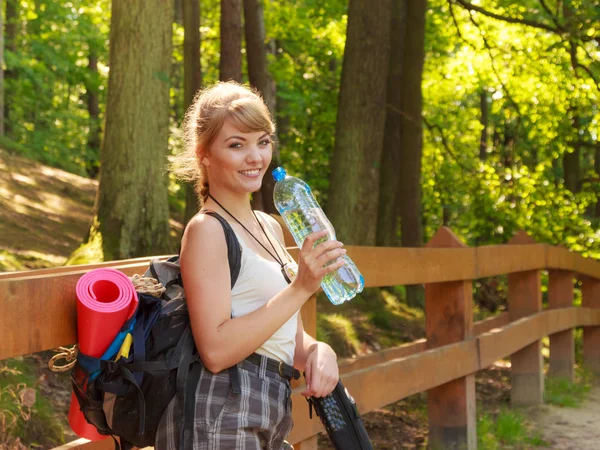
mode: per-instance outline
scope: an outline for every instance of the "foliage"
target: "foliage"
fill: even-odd
[[[53,414],[49,399],[37,393],[36,378],[32,365],[27,363],[21,358],[3,361],[0,367],[0,448],[30,448],[39,447],[43,448],[54,447],[64,443],[62,426]],[[27,447],[19,443],[28,443]]]
[[[540,242],[560,244],[590,257],[600,257],[600,219],[592,213],[600,193],[599,175],[594,167],[600,122],[598,81],[597,12],[591,1],[569,2],[573,16],[564,19],[558,1],[546,0],[547,11],[536,1],[515,2],[492,0],[476,2],[479,7],[498,15],[542,24],[548,28],[564,27],[563,34],[520,23],[508,23],[462,7],[457,0],[429,0],[427,16],[426,55],[423,82],[425,132],[423,144],[422,197],[425,241],[443,224],[449,226],[471,246],[507,242],[518,229],[524,229]],[[86,102],[88,89],[99,94],[101,120],[104,109],[108,70],[109,0],[68,0],[31,2],[22,0],[19,4],[17,51],[6,50],[6,65],[12,75],[6,79],[9,131],[5,147],[29,157],[82,174],[98,163],[97,151],[88,146],[90,120]],[[265,1],[265,21],[270,71],[277,88],[277,122],[281,160],[291,174],[307,180],[322,205],[328,202],[330,159],[333,150],[339,86],[347,21],[347,0],[293,2]],[[218,81],[220,28],[219,1],[202,1],[201,58],[204,85]],[[171,152],[181,148],[180,129],[183,113],[183,27],[175,22],[171,99]],[[577,149],[580,153],[579,188],[573,193],[564,186],[563,157]],[[480,158],[482,94],[489,112],[485,150]],[[171,209],[182,210],[183,190],[171,181]],[[98,56],[99,73],[92,73],[86,65],[91,51]],[[570,42],[575,45],[577,66],[573,64]]]
[[[20,1],[15,53],[6,49],[6,65],[12,74],[6,81],[7,103],[9,110],[10,138],[27,147],[35,158],[42,162],[82,174],[98,160],[99,155],[87,147],[87,136],[90,125],[85,93],[89,90],[100,94],[103,106],[107,79],[107,45],[109,0],[72,0],[55,2],[46,1],[32,2]],[[92,50],[98,55],[101,69],[99,73],[92,73],[88,68],[88,57]]]
[[[544,392],[544,396],[545,402],[551,404],[563,407],[574,408],[579,407],[584,400],[591,388],[593,376],[591,372],[579,366],[576,367],[575,382],[564,378],[548,376],[545,381]]]
[[[516,411],[504,409],[495,415],[495,417],[487,413],[480,414],[477,419],[477,428],[478,448],[484,450],[497,450],[505,448],[525,449],[535,447],[547,447],[548,443],[542,440],[539,433],[534,430],[527,424],[523,415]]]

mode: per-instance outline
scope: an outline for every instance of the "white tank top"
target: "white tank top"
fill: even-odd
[[[235,233],[242,247],[241,267],[239,275],[231,294],[232,318],[243,316],[261,307],[288,285],[283,275],[280,264],[274,260],[268,260],[259,255],[247,246],[244,240],[252,238],[245,235],[241,236]],[[295,338],[297,329],[298,311],[255,352],[291,365],[293,364],[295,348]],[[277,235],[272,230],[270,223],[266,223],[270,230],[271,238],[277,239]],[[291,261],[292,268],[297,272],[297,265]],[[279,242],[273,242],[277,246]],[[260,221],[265,224],[265,220]]]

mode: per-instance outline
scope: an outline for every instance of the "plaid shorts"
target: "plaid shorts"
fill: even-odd
[[[241,394],[232,393],[228,369],[215,375],[203,367],[195,393],[193,448],[184,450],[280,450],[288,447],[284,440],[291,431],[293,424],[291,414],[291,390],[289,381],[278,374],[266,369],[266,357],[262,357],[260,367],[245,360],[238,364]],[[178,444],[181,424],[177,422],[175,413],[178,401],[176,396],[170,403],[161,420],[156,434],[155,450],[178,450]]]

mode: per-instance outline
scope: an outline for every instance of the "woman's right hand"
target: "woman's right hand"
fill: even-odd
[[[342,248],[343,244],[336,240],[327,240],[315,246],[315,243],[320,239],[324,238],[328,233],[327,229],[309,234],[306,238],[298,255],[298,271],[295,278],[292,283],[294,287],[300,289],[308,294],[307,298],[313,295],[319,288],[322,280],[324,276],[339,269],[345,263],[341,257],[347,252]]]

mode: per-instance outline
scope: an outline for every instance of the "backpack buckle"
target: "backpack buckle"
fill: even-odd
[[[110,360],[102,360],[101,363],[102,369],[110,375],[114,374],[118,369],[118,365],[116,361]]]

